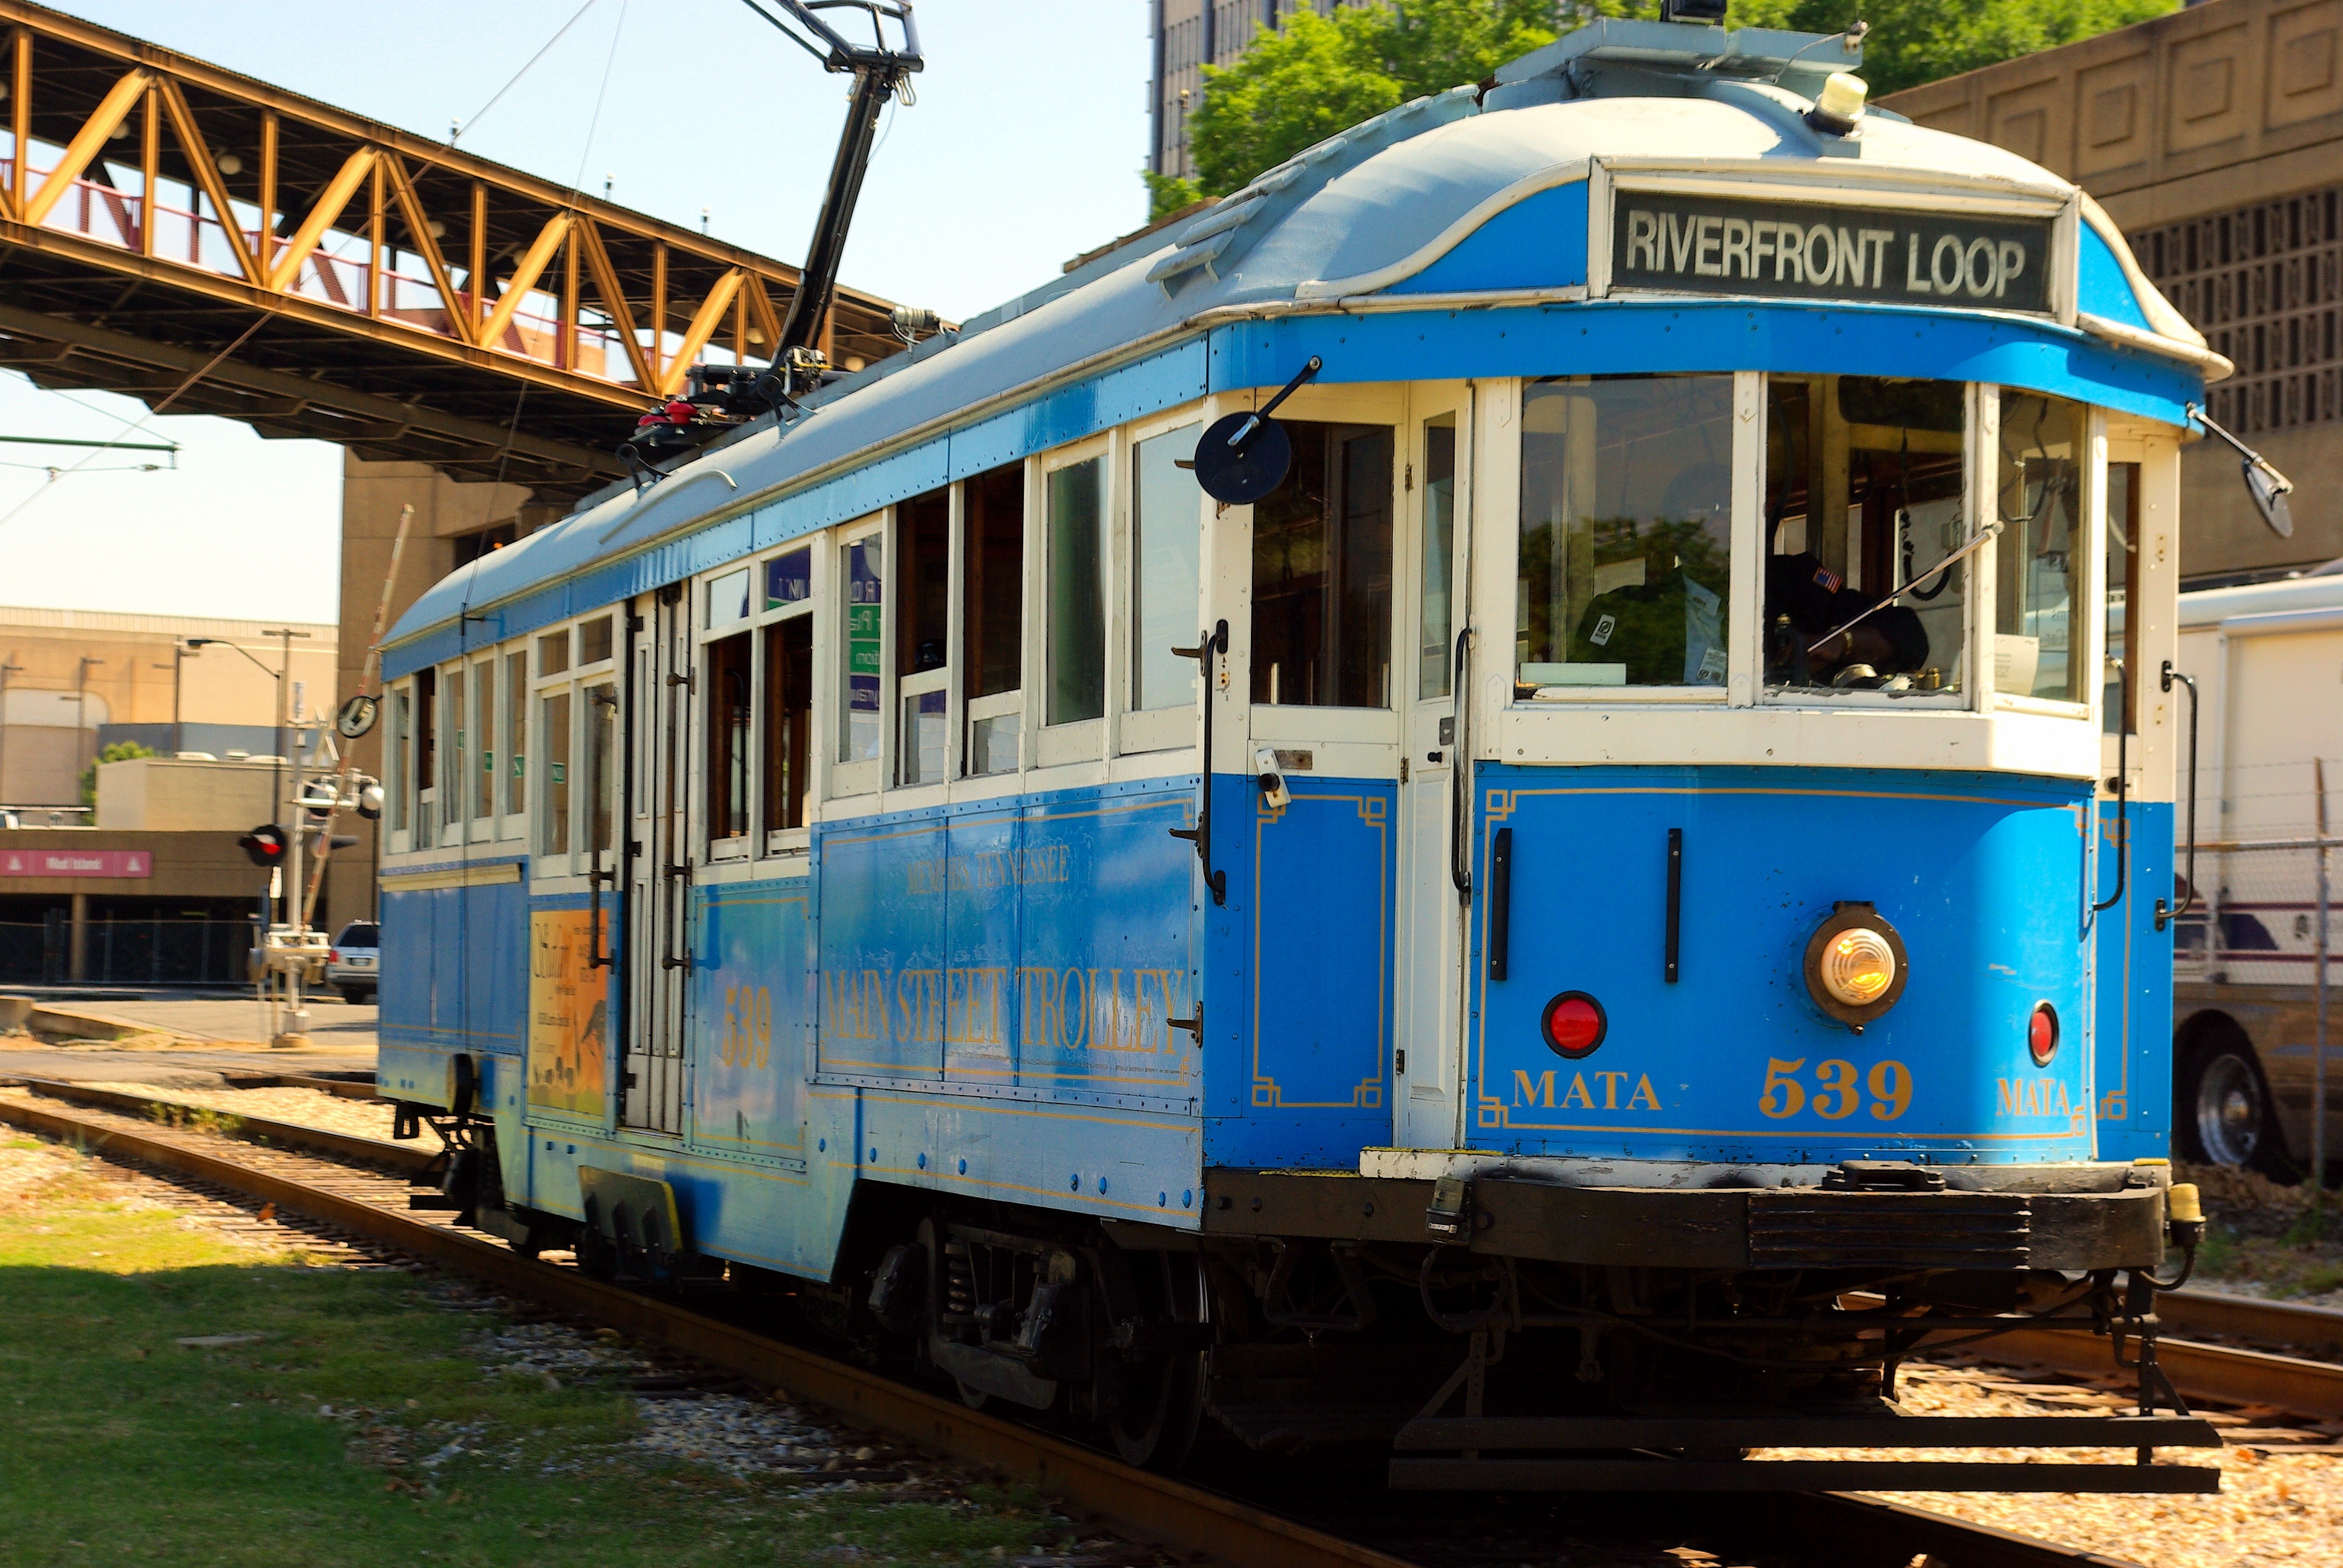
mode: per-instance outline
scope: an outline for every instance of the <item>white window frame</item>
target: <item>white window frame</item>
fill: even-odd
[[[413,762],[415,683],[409,677],[387,684],[385,709],[383,785],[386,804],[384,831],[387,857],[411,853],[416,802],[402,796],[411,776]]]
[[[469,828],[468,769],[459,756],[458,734],[468,732],[470,709],[469,653],[438,666],[435,709],[439,732],[435,746],[435,803],[437,807],[437,848],[464,846]],[[451,676],[464,691],[462,713],[448,699]]]
[[[804,855],[809,848],[812,821],[817,818],[824,794],[825,760],[830,750],[822,742],[831,705],[825,701],[822,625],[816,611],[825,601],[830,578],[830,533],[825,530],[801,536],[753,558],[752,602],[761,604],[771,563],[802,549],[809,555],[809,597],[803,600],[754,610],[747,624],[752,630],[752,685],[755,710],[752,726],[756,759],[750,839],[758,841],[759,855]],[[811,702],[809,716],[809,782],[806,826],[797,829],[766,829],[765,762],[770,711],[769,668],[765,648],[769,628],[800,618],[812,620]]]
[[[836,705],[830,714],[837,728],[817,729],[821,738],[823,800],[877,796],[884,779],[892,776],[892,750],[888,701],[892,691],[894,629],[900,562],[894,545],[894,508],[890,507],[831,530],[826,537],[838,607],[829,636],[821,636],[817,626],[817,679],[825,678],[835,689]],[[850,761],[841,759],[851,713],[847,690],[846,640],[849,635],[851,607],[843,598],[848,578],[842,557],[851,546],[876,536],[882,541],[879,751],[876,758]]]
[[[1027,557],[1028,658],[1021,672],[1029,697],[1026,727],[1032,739],[1024,744],[1031,767],[1047,768],[1106,759],[1115,706],[1115,631],[1116,495],[1126,463],[1118,463],[1113,430],[1041,453],[1029,465]],[[1048,486],[1051,474],[1095,459],[1104,462],[1101,482],[1101,612],[1107,622],[1101,677],[1108,684],[1101,718],[1047,725],[1049,686]]]
[[[528,730],[530,697],[529,673],[533,666],[533,638],[525,637],[499,646],[498,657],[499,705],[498,719],[501,760],[494,787],[496,837],[500,840],[518,840],[527,849],[530,778],[527,752],[520,751],[522,771],[518,793],[519,810],[506,810],[506,804],[512,795],[509,771],[515,754]],[[521,720],[518,735],[513,721],[517,716]],[[518,683],[513,660],[519,660]]]
[[[1123,665],[1110,709],[1118,715],[1117,755],[1130,755],[1194,748],[1200,744],[1200,709],[1195,696],[1185,702],[1151,709],[1139,708],[1134,684],[1137,662],[1131,646],[1136,634],[1139,589],[1136,499],[1137,447],[1189,425],[1203,429],[1205,407],[1200,400],[1126,427],[1122,429],[1122,479],[1116,487],[1118,571],[1113,581],[1117,595],[1110,606],[1111,641],[1120,651]],[[1199,593],[1192,618],[1200,632],[1205,624],[1209,566],[1203,548],[1213,502],[1198,487]]]
[[[581,742],[579,666],[576,662],[580,621],[570,621],[557,628],[541,628],[530,641],[530,713],[538,755],[532,768],[528,799],[531,821],[539,829],[548,829],[554,818],[548,801],[556,765],[563,769],[561,781],[569,789],[568,843],[563,851],[548,851],[541,841],[531,838],[532,869],[537,879],[573,877],[587,823],[579,807],[584,795],[578,763]],[[555,757],[542,710],[546,699],[565,694],[569,698],[568,742],[563,756]],[[570,656],[568,668],[549,675],[542,673],[540,638],[558,634],[567,637]],[[612,670],[616,660],[599,663],[598,669]]]
[[[2081,492],[2076,503],[2086,540],[2077,542],[2086,554],[2068,613],[2068,659],[2077,665],[2103,643],[2105,607],[2098,582],[2104,568],[2106,475],[2105,410],[2086,400],[1995,384],[1980,384],[1980,398],[1990,405],[1993,418],[1992,465],[1981,476],[1981,496],[1999,498],[1999,412],[2003,393],[2055,397],[2082,410]],[[2100,659],[2093,656],[2081,670],[2084,699],[2079,702],[1993,689],[1987,710],[2096,720],[2100,704]],[[1980,551],[1985,570],[1992,572],[1997,596],[1999,538]],[[1998,660],[1980,660],[1990,675]],[[1994,620],[1980,622],[1999,636]]]
[[[1505,404],[1493,422],[1511,448],[1509,477],[1503,491],[1511,503],[1503,517],[1486,519],[1501,526],[1505,542],[1496,548],[1505,565],[1501,659],[1509,709],[1524,713],[1577,708],[1661,705],[1702,708],[1743,705],[1762,665],[1763,537],[1758,517],[1762,508],[1764,376],[1741,370],[1732,374],[1732,517],[1728,545],[1733,578],[1726,609],[1726,679],[1723,686],[1632,686],[1549,689],[1534,698],[1513,697],[1520,667],[1516,656],[1523,427],[1528,386],[1543,377],[1484,383],[1489,397]],[[1641,377],[1595,374],[1591,380],[1713,377],[1720,372],[1694,371]],[[1476,662],[1487,642],[1476,638]],[[1744,581],[1759,585],[1755,591],[1744,591]],[[1754,400],[1757,417],[1748,417]]]
[[[729,561],[704,574],[692,584],[694,668],[697,687],[689,699],[699,705],[699,746],[686,770],[689,788],[698,791],[699,845],[710,865],[749,860],[754,857],[761,808],[762,678],[758,629],[762,557],[745,561]],[[719,839],[714,836],[709,768],[715,725],[715,687],[710,649],[715,643],[735,637],[748,638],[750,717],[743,804],[746,828],[739,835]],[[718,587],[737,573],[746,577],[749,614],[718,627],[712,624]]]

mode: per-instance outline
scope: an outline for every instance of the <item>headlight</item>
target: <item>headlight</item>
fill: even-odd
[[[1823,1011],[1857,1031],[1892,1008],[1902,994],[1908,974],[1908,955],[1898,932],[1868,901],[1836,903],[1831,915],[1816,928],[1806,946],[1803,970],[1811,996]]]
[[[1820,966],[1820,978],[1825,988],[1839,1000],[1852,1007],[1864,1007],[1876,1000],[1889,990],[1900,969],[1895,953],[1883,933],[1868,927],[1858,927],[1840,932],[1826,944]]]

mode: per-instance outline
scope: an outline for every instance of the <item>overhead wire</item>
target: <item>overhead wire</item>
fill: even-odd
[[[69,467],[52,471],[49,482],[25,498],[0,518],[2,528],[54,488],[58,479],[84,469],[104,451],[108,450],[156,417],[245,344],[270,317],[260,314],[232,341],[190,375],[136,422]]]
[[[579,10],[569,18],[471,117],[456,122],[452,128],[449,140],[451,146],[487,113],[544,57],[547,54],[599,0],[585,0]]]
[[[622,38],[628,8],[628,0],[621,0],[618,19],[613,30],[608,55],[589,120],[588,128],[583,140],[578,171],[573,180],[573,190],[582,189],[583,173],[588,166],[619,44]]]

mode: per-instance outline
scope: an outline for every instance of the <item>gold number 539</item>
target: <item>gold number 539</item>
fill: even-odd
[[[1832,1059],[1816,1063],[1813,1075],[1818,1086],[1811,1095],[1811,1108],[1816,1115],[1834,1121],[1852,1115],[1862,1101],[1857,1089],[1858,1070],[1848,1060]],[[1805,1059],[1769,1059],[1757,1108],[1770,1119],[1785,1119],[1809,1107],[1809,1092],[1795,1075],[1805,1067]],[[1896,1120],[1908,1109],[1913,1092],[1912,1078],[1905,1063],[1890,1060],[1875,1063],[1863,1081],[1871,1097],[1870,1115],[1882,1121]]]

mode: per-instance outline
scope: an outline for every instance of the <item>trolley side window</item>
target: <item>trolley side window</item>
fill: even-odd
[[[1198,641],[1203,497],[1192,473],[1179,466],[1196,447],[1200,427],[1192,422],[1134,444],[1132,469],[1132,709],[1192,709],[1197,701],[1198,661],[1171,651]]]
[[[1053,726],[1101,719],[1105,709],[1105,458],[1096,457],[1052,470],[1047,477],[1046,724]]]
[[[753,703],[753,634],[745,631],[708,643],[705,655],[707,755],[705,760],[706,819],[709,840],[719,844],[745,839],[749,831]]]
[[[2085,701],[2085,673],[2077,658],[2075,607],[2082,602],[2088,532],[2081,525],[2082,477],[2087,417],[2081,404],[2034,393],[2001,393],[1997,435],[1997,508],[2003,531],[1993,548],[1996,563],[1995,689],[1998,692],[2076,704]]]
[[[807,827],[811,780],[810,741],[812,716],[812,616],[798,616],[765,628],[764,824],[769,832]]]
[[[1452,566],[1455,525],[1457,421],[1454,413],[1443,413],[1426,421],[1423,427],[1424,507],[1421,557],[1418,570],[1418,613],[1417,699],[1444,698],[1451,694],[1452,671],[1448,645],[1453,625]]]
[[[1576,689],[1628,687],[1724,688],[1728,667],[1733,377],[1710,376],[1547,378],[1524,387],[1516,609],[1516,694],[1524,697],[1567,695]]]
[[[965,774],[984,775],[1014,772],[1019,768],[1022,709],[1021,675],[1024,551],[1024,466],[1021,463],[998,467],[963,482],[963,684],[967,730]]]
[[[414,769],[409,757],[413,723],[413,688],[402,683],[390,693],[388,735],[385,751],[387,829],[394,834],[407,832],[410,819],[408,779]]]
[[[618,699],[616,685],[607,682],[586,688],[580,694],[580,719],[586,729],[586,784],[590,820],[584,847],[608,857],[615,853],[619,765],[618,731]],[[597,864],[597,869],[608,867],[607,859]]]
[[[874,762],[880,755],[885,618],[885,568],[883,535],[875,532],[845,543],[840,548],[840,568],[843,590],[841,683],[842,687],[837,761],[846,764]]]
[[[443,678],[442,723],[447,741],[440,753],[443,768],[437,796],[444,828],[460,828],[465,819],[466,790],[468,781],[468,759],[470,742],[470,706],[463,665],[449,666]]]
[[[539,734],[547,765],[544,773],[539,853],[545,855],[567,855],[571,848],[569,824],[570,799],[568,777],[572,699],[569,690],[558,688],[541,696]],[[550,870],[566,870],[566,868],[547,868]]]
[[[1284,482],[1253,508],[1252,699],[1256,704],[1363,708],[1389,707],[1393,561],[1393,430],[1388,427],[1296,421],[1285,422],[1294,457]]]
[[[472,797],[471,816],[477,819],[493,819],[496,809],[496,767],[498,753],[494,728],[498,712],[496,699],[497,663],[492,658],[474,663],[471,680],[478,739],[478,762],[468,788]]]
[[[2113,734],[2120,725],[2137,734],[2138,621],[2129,608],[2137,598],[2140,562],[2138,548],[2140,463],[2111,462],[2107,467],[2106,593],[2106,665],[2103,675],[2104,729]],[[2133,675],[2127,687],[2123,678],[2127,669]]]
[[[1790,690],[1868,689],[1906,694],[1958,690],[1963,679],[1969,560],[1934,569],[1969,542],[1964,497],[1967,447],[1967,389],[1963,383],[1825,375],[1769,377],[1762,524],[1765,538],[1765,668],[1768,688]]]
[[[410,772],[415,790],[415,821],[413,847],[420,849],[437,845],[436,781],[437,705],[437,667],[427,667],[417,671],[415,678],[415,755]]]
[[[898,508],[899,598],[897,659],[901,719],[897,735],[898,781],[904,786],[940,782],[947,777],[949,743],[950,498],[949,489],[936,489]]]
[[[505,740],[507,760],[500,769],[503,776],[503,812],[516,818],[525,811],[529,688],[526,648],[507,655],[505,662],[506,730]]]

